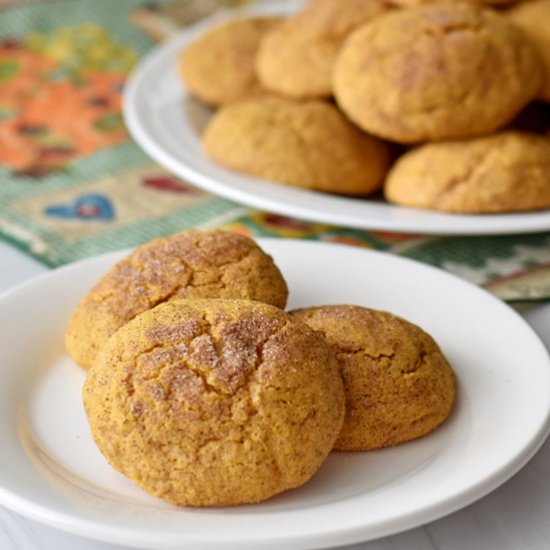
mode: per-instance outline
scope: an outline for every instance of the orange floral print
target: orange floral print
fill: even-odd
[[[56,170],[64,169],[69,162],[103,148],[117,144],[128,138],[121,116],[121,93],[127,74],[126,70],[109,70],[99,67],[97,63],[68,72],[59,60],[45,54],[38,52],[15,40],[8,40],[0,43],[0,163],[23,175],[39,177]],[[121,49],[127,61],[131,57],[128,49]],[[69,51],[63,55],[70,59]]]

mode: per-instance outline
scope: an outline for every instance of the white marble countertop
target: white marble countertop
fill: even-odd
[[[489,495],[473,504],[449,516],[421,527],[390,537],[347,547],[351,549],[372,550],[478,550],[541,550],[550,548],[550,439],[526,466],[509,481]],[[124,547],[92,541],[52,529],[0,507],[0,550],[7,550],[120,550]],[[46,268],[4,243],[0,242],[0,293],[47,270]],[[550,349],[550,303],[533,309],[522,315]]]

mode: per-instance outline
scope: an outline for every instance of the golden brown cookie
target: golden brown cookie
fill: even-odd
[[[332,95],[331,75],[337,54],[346,36],[354,29],[386,11],[389,7],[381,0],[348,0],[344,2],[335,0],[312,0],[298,13],[267,33],[261,41],[256,60],[256,66],[258,77],[266,89],[287,96],[300,99],[309,98],[324,98]]]
[[[68,324],[65,339],[68,353],[83,368],[89,368],[102,345],[116,330],[142,312],[160,303],[177,298],[246,298],[265,302],[284,308],[288,293],[286,284],[280,272],[269,256],[263,252],[255,242],[244,236],[217,230],[190,230],[155,240],[140,247],[113,266],[105,276],[90,290],[77,307]]]
[[[280,492],[302,485],[316,472],[330,451],[341,428],[344,414],[344,394],[336,359],[323,339],[308,327],[273,306],[245,300],[179,300],[163,304],[140,315],[117,332],[103,348],[87,377],[83,392],[84,402],[94,440],[111,465],[148,492],[178,505],[199,506],[223,506],[262,501]]]
[[[346,410],[344,424],[335,445],[335,450],[350,451],[360,451],[388,447],[426,435],[442,423],[449,415],[455,399],[455,376],[448,362],[433,338],[417,326],[393,314],[357,306],[333,305],[296,310],[291,314],[322,334],[335,351],[339,360],[346,396]]]
[[[511,20],[527,37],[531,42],[537,51],[544,67],[544,75],[543,84],[537,97],[550,103],[550,0],[535,0],[533,1],[523,2],[515,6],[506,13]]]
[[[262,89],[255,75],[254,62],[261,37],[279,22],[278,18],[262,18],[258,17],[235,20],[225,23],[207,31],[183,50],[178,59],[179,72],[190,94],[207,104],[213,106],[223,105],[246,97],[250,97],[262,93]]]
[[[541,84],[542,70],[539,59],[530,43],[505,17],[492,10],[478,7],[472,4],[444,2],[388,12],[350,35],[342,48],[335,65],[334,88],[338,104],[353,121],[366,131],[397,142],[407,143],[473,136],[491,132],[509,122],[537,93]]]
[[[379,189],[390,162],[389,146],[378,139],[365,134],[351,124],[332,104],[317,100],[298,102],[282,98],[262,97],[229,105],[219,110],[211,120],[203,136],[203,144],[206,154],[220,164],[261,178],[295,186],[344,195],[364,195]]]
[[[440,210],[449,212],[479,214],[537,210],[550,208],[550,137],[510,131],[475,139],[427,144],[405,153],[396,163],[388,175],[384,190],[387,200],[401,205]]]

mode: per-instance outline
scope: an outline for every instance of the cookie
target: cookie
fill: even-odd
[[[362,132],[352,125],[332,104],[318,100],[300,102],[274,97],[263,97],[228,105],[218,111],[211,120],[203,136],[204,151],[213,160],[227,167],[265,179],[298,187],[345,195],[366,195],[380,188],[382,180],[389,166],[390,154],[387,144]]]
[[[363,451],[393,446],[426,435],[442,423],[451,412],[455,399],[455,376],[448,362],[433,338],[417,326],[391,313],[347,305],[332,305],[293,311],[292,315],[322,334],[326,340],[333,348],[339,360],[346,396],[346,412],[342,430],[335,444],[335,449],[343,451]]]
[[[467,214],[496,213],[528,211],[550,208],[550,185],[548,177],[550,170],[550,137],[540,135],[509,131],[475,139],[426,144],[404,154],[396,163],[388,175],[384,192],[388,201],[401,205]]]
[[[510,9],[507,14],[514,25],[520,28],[520,29],[531,42],[535,48],[543,64],[544,72],[543,84],[537,97],[550,103],[550,0],[533,0],[535,1],[522,2]]]
[[[389,12],[358,29],[349,36],[339,54],[334,71],[334,90],[338,104],[349,117],[365,131],[401,143],[469,137],[491,132],[509,122],[539,91],[542,75],[540,62],[531,44],[505,17],[490,9],[484,9],[468,3],[447,3],[427,5]]]
[[[225,506],[262,501],[276,494],[302,485],[316,472],[330,451],[341,428],[344,412],[344,394],[336,359],[323,339],[308,327],[273,306],[245,300],[180,300],[162,304],[140,315],[117,332],[102,349],[87,377],[83,392],[84,404],[94,440],[111,465],[149,493],[175,504],[191,506]]]
[[[345,38],[353,30],[389,9],[382,0],[347,0],[343,2],[332,0],[311,0],[304,9],[266,34],[261,41],[256,60],[256,68],[259,79],[265,88],[282,95],[299,99],[324,98],[332,95],[331,76],[336,56]]]
[[[255,75],[254,62],[261,37],[280,22],[278,18],[262,18],[258,17],[230,21],[208,30],[184,49],[177,60],[179,73],[189,93],[211,107],[223,105],[243,98],[262,94],[262,89]]]
[[[238,298],[258,300],[284,308],[288,293],[286,284],[280,272],[270,257],[261,250],[255,242],[244,236],[217,230],[191,230],[160,238],[142,246],[114,265],[104,277],[90,290],[77,307],[68,324],[65,339],[68,353],[83,368],[89,368],[101,347],[114,332],[140,313],[160,303],[177,298]]]

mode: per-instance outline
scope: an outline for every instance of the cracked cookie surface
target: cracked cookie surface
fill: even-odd
[[[538,93],[542,80],[542,65],[533,47],[524,35],[501,14],[472,4],[444,2],[388,12],[352,33],[345,42],[336,62],[333,82],[336,99],[343,111],[365,131],[396,142],[407,143],[474,136],[491,132],[506,124]]]
[[[404,154],[395,164],[388,175],[384,190],[387,200],[396,204],[451,212],[476,214],[529,211],[550,208],[550,188],[548,177],[550,170],[550,137],[535,134],[507,131],[481,138],[426,144]]]
[[[335,450],[348,451],[362,451],[392,446],[426,435],[443,422],[449,415],[455,399],[455,378],[452,369],[433,338],[416,325],[390,313],[357,306],[333,305],[295,310],[291,314],[320,333],[333,348],[339,360],[346,398],[346,411],[343,427],[335,445]]]
[[[327,192],[346,195],[365,195],[379,189],[390,162],[389,146],[377,138],[365,134],[351,123],[330,103],[319,100],[299,102],[281,98],[263,97],[229,105],[219,110],[209,123],[203,136],[203,146],[207,155],[220,164],[265,179],[285,184]]]
[[[84,403],[94,440],[111,465],[148,492],[178,505],[199,506],[223,506],[262,501],[280,492],[302,485],[316,472],[330,451],[341,428],[344,412],[344,394],[336,359],[330,348],[316,332],[273,306],[245,300],[179,300],[162,304],[143,313],[120,329],[105,345],[87,376],[83,392]]]
[[[233,20],[210,29],[187,46],[181,53],[178,59],[178,67],[179,73],[189,92],[204,103],[213,106],[223,105],[234,101],[264,93],[262,87],[256,77],[254,62],[261,38],[268,31],[272,29],[279,23],[280,19],[275,17],[258,17]]]
[[[65,337],[66,348],[70,356],[83,368],[89,368],[101,347],[116,330],[142,312],[162,302],[177,298],[239,298],[256,300],[284,308],[288,293],[286,283],[271,257],[264,253],[254,241],[244,236],[218,230],[190,230],[154,240],[138,248],[112,267],[81,301],[69,321]]]
[[[258,77],[267,90],[298,99],[332,97],[332,87],[331,76],[337,54],[344,40],[354,29],[389,9],[382,0],[347,0],[343,3],[332,0],[311,0],[305,8],[270,31],[262,38],[256,59],[256,66]]]

